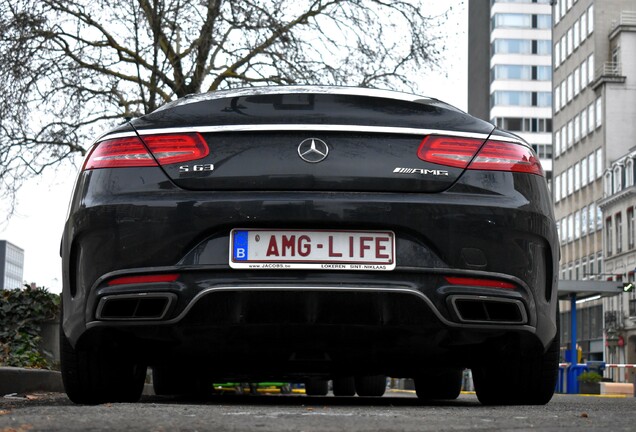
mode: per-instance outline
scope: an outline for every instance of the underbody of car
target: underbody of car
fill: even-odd
[[[434,99],[386,91],[330,87],[269,87],[223,91],[185,98],[110,131],[95,142],[77,181],[62,242],[64,281],[61,338],[65,387],[72,400],[83,403],[137,399],[147,365],[153,368],[157,393],[201,393],[213,382],[303,381],[311,394],[324,394],[326,380],[334,379],[334,394],[371,396],[383,393],[385,376],[415,378],[419,397],[430,399],[453,399],[459,392],[461,370],[472,368],[479,398],[485,403],[547,403],[553,393],[558,357],[556,283],[558,245],[549,192],[538,160],[529,146],[519,138]]]

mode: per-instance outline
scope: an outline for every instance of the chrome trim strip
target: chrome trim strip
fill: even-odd
[[[301,131],[324,132],[341,132],[376,133],[417,135],[421,136],[430,135],[442,135],[508,142],[512,142],[525,145],[523,140],[509,137],[479,133],[455,131],[436,129],[415,128],[380,126],[352,125],[302,124],[247,124],[245,125],[225,125],[152,129],[138,130],[137,132],[140,136],[159,134],[182,133],[212,133],[235,132],[268,131]],[[97,141],[98,142],[108,139],[123,138],[137,136],[134,131],[102,135]]]
[[[162,320],[166,315],[172,303],[176,301],[176,294],[172,293],[147,293],[122,294],[114,294],[105,296],[100,299],[95,316],[96,319],[102,321],[155,321]],[[144,317],[114,318],[102,317],[102,313],[105,306],[109,300],[128,299],[142,299],[166,298],[168,301],[164,308],[163,312],[160,316],[151,318]]]
[[[536,333],[536,328],[518,323],[494,323],[490,322],[484,323],[474,322],[460,323],[456,323],[444,318],[431,300],[424,294],[417,290],[406,288],[356,287],[306,286],[221,286],[207,288],[201,291],[193,298],[182,312],[176,317],[172,319],[164,321],[155,321],[153,320],[149,323],[143,323],[139,321],[125,321],[126,325],[145,325],[149,324],[158,325],[164,325],[175,324],[182,320],[202,297],[213,292],[234,291],[303,291],[358,292],[369,292],[400,293],[413,295],[426,303],[429,308],[442,323],[450,327],[478,329],[523,329],[532,333]],[[91,321],[86,324],[86,329],[106,324],[117,324],[113,322],[97,321]]]
[[[447,299],[452,305],[454,310],[462,323],[477,323],[500,324],[509,324],[522,325],[527,324],[528,318],[525,307],[522,301],[514,299],[490,296],[478,295],[452,295]],[[511,303],[517,306],[521,316],[521,321],[505,321],[473,320],[468,320],[463,318],[458,309],[456,304],[456,300],[483,301],[506,303]]]

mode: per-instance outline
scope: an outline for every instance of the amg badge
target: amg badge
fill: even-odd
[[[393,171],[393,173],[404,174],[419,174],[423,175],[444,176],[448,176],[448,171],[444,170],[427,169],[413,168],[408,168],[396,167]]]

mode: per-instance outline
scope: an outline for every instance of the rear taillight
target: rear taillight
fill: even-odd
[[[84,169],[128,167],[140,167],[164,165],[195,160],[205,157],[209,154],[209,149],[203,137],[197,133],[173,134],[143,136],[143,141],[138,137],[117,138],[103,141],[98,144],[89,155],[84,165]]]
[[[418,157],[422,160],[437,164],[465,169],[476,170],[506,171],[528,173],[543,176],[543,171],[539,159],[532,149],[523,145],[511,142],[489,140],[484,143],[482,140],[470,138],[439,136],[432,135],[424,138],[418,150]]]

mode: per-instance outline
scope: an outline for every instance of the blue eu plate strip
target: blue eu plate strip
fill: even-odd
[[[233,261],[246,261],[248,258],[248,231],[233,231],[234,238],[233,245]]]

